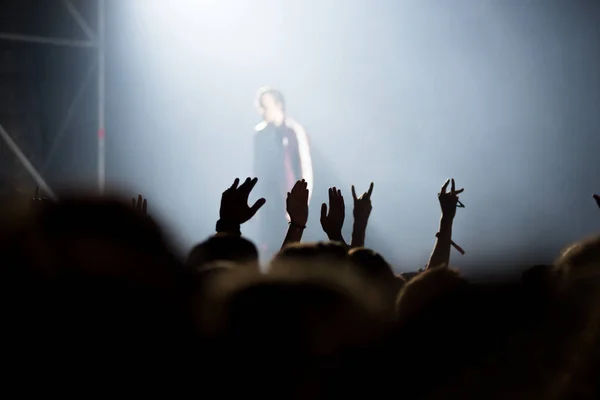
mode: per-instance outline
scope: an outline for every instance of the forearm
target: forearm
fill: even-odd
[[[216,232],[215,236],[241,236],[240,225],[234,222],[226,220],[221,219],[217,221],[216,228]]]
[[[343,237],[341,233],[337,234],[328,235],[328,239],[333,242],[337,242],[342,244],[347,247],[348,247],[348,245]]]
[[[433,251],[428,262],[427,267],[428,268],[443,266],[447,267],[449,265],[452,242],[452,230],[453,218],[446,218],[442,216],[440,223],[439,230],[436,236],[436,240]]]
[[[305,228],[292,223],[290,223],[287,232],[286,236],[283,243],[282,248],[283,248],[290,244],[295,243],[299,243],[301,240],[303,235],[304,229]]]
[[[366,222],[359,222],[355,220],[353,227],[351,242],[351,247],[354,248],[360,247],[364,247],[365,243],[366,232],[367,224]]]

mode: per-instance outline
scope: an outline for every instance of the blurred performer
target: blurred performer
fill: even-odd
[[[281,92],[273,88],[266,87],[259,90],[256,101],[258,110],[264,120],[255,127],[254,146],[254,173],[259,179],[256,189],[258,195],[268,200],[258,215],[258,236],[259,245],[265,256],[269,257],[274,254],[280,249],[287,229],[288,217],[286,211],[286,196],[297,180],[304,179],[308,182],[309,196],[313,192],[313,171],[310,147],[307,135],[300,124],[287,117],[284,98]]]

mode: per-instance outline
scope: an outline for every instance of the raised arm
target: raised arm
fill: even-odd
[[[296,182],[296,183],[292,189],[287,195],[286,204],[286,208],[289,218],[289,227],[283,243],[282,248],[292,243],[300,242],[308,219],[309,210],[308,205],[309,192],[306,180],[301,180]]]
[[[217,234],[223,234],[241,236],[240,226],[252,218],[257,212],[266,202],[265,198],[260,198],[251,206],[248,205],[248,199],[251,192],[258,180],[257,178],[248,178],[240,185],[240,181],[237,177],[231,186],[222,193],[220,208],[220,218],[217,222],[216,227]]]
[[[367,227],[369,217],[372,210],[371,199],[372,192],[375,184],[371,183],[368,192],[363,193],[360,197],[357,197],[354,185],[352,187],[352,193],[354,204],[353,214],[354,218],[354,222],[352,234],[351,247],[353,248],[360,247],[364,247]]]
[[[320,219],[321,225],[329,240],[339,242],[347,245],[342,235],[342,230],[345,217],[345,205],[343,197],[340,190],[335,187],[329,189],[329,211],[326,203],[323,203],[321,209],[321,215]]]
[[[456,209],[459,202],[458,194],[462,193],[464,189],[456,190],[454,178],[446,181],[438,195],[438,199],[441,207],[442,213],[439,229],[436,235],[436,242],[428,263],[427,269],[435,267],[449,267],[451,246],[455,246],[460,253],[464,255],[464,251],[453,242],[451,238],[453,221],[456,213]],[[451,184],[450,192],[446,192],[449,184]]]

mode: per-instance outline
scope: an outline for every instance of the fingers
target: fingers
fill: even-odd
[[[261,198],[257,200],[251,208],[250,207],[251,216],[254,216],[262,206],[266,203],[266,199],[265,198]]]
[[[345,208],[343,196],[341,190],[337,189],[337,187],[331,187],[333,188],[329,188],[329,205],[330,209],[334,209],[332,208],[339,209],[344,209],[344,206]]]
[[[361,198],[357,197],[354,185],[352,185],[352,195],[353,199],[355,202],[359,200],[370,199],[371,196],[374,188],[374,184],[372,181],[367,192],[363,193],[364,194],[359,197]]]
[[[292,193],[298,192],[299,191],[303,191],[307,190],[307,186],[308,186],[307,182],[303,179],[302,180],[298,180],[294,185],[292,189]]]
[[[257,178],[252,179],[249,177],[245,179],[245,180],[238,188],[239,191],[250,192],[256,183],[257,182]]]
[[[341,207],[344,208],[345,205],[343,196],[342,195],[341,190],[337,190],[337,199]]]
[[[343,196],[341,190],[340,190],[333,186],[332,191],[333,195],[332,200],[334,201],[330,203],[330,210],[335,208],[336,212],[336,214],[340,213],[343,215],[345,211],[345,205]]]
[[[251,178],[249,177],[245,179],[245,181],[237,188],[236,192],[240,195],[248,197],[255,186],[258,180],[258,178]]]
[[[464,190],[464,188],[459,189],[457,190],[456,188],[455,181],[454,178],[446,180],[446,181],[442,187],[441,191],[438,195],[438,196],[448,194],[447,190],[449,183],[451,186],[449,194],[456,195],[461,194]]]
[[[324,221],[327,217],[327,205],[326,203],[322,203],[321,208],[321,221]]]
[[[239,178],[235,178],[234,182],[233,183],[230,187],[229,189],[231,190],[235,190],[238,186],[239,182]]]
[[[450,182],[449,178],[444,184],[441,189],[440,195],[441,194],[446,194],[446,191],[448,186]]]
[[[131,199],[132,207],[133,208],[137,211],[142,213],[145,214],[147,213],[147,200],[143,198],[143,196],[142,195],[138,195],[137,200],[135,197]]]
[[[287,193],[287,198],[289,201],[290,196],[298,201],[303,202],[308,202],[309,195],[308,184],[304,179],[297,181],[291,191]]]
[[[256,177],[252,179],[251,179],[248,186],[249,186],[249,193],[254,188],[258,181],[258,178]]]
[[[455,185],[455,181],[453,178],[451,181],[451,192],[453,195],[457,195],[463,192],[464,190],[464,188],[462,188],[458,190],[456,190]]]
[[[303,184],[302,192],[301,192],[303,196],[303,200],[307,202],[308,202],[309,194],[308,185],[305,181]]]
[[[337,189],[337,187],[334,187],[330,188],[330,206],[332,201],[335,202],[339,202],[341,198],[343,201],[342,193],[341,195],[341,190]]]

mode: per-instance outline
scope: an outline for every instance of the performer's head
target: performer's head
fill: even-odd
[[[263,118],[264,121],[271,123],[279,124],[283,122],[285,114],[285,102],[283,94],[278,90],[271,87],[263,87],[258,91],[257,98],[257,107],[259,112]]]

